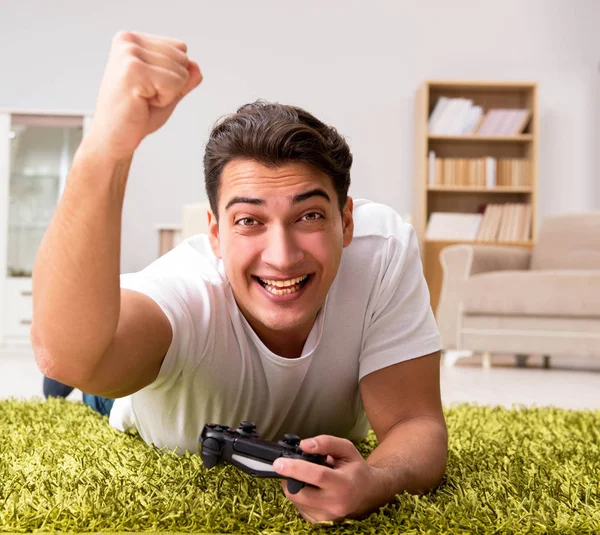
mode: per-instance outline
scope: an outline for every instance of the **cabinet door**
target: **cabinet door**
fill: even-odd
[[[6,261],[6,275],[10,277],[31,277],[35,256],[41,240],[53,214],[68,174],[74,154],[82,138],[83,128],[83,118],[79,116],[48,116],[15,114],[11,116],[10,133],[10,172],[8,198],[8,223]]]
[[[21,278],[7,278],[5,281],[5,287],[4,310],[6,311],[4,325],[4,336],[9,337],[29,337],[30,330],[32,322],[32,280],[28,278],[19,277]]]
[[[6,272],[7,234],[8,216],[9,176],[10,176],[9,163],[10,141],[10,114],[0,112],[0,295],[3,295],[4,280]]]
[[[61,195],[74,155],[83,135],[84,117],[80,115],[41,115],[33,113],[14,113],[0,111],[0,345],[7,343],[28,343],[32,316],[31,274],[38,248]]]

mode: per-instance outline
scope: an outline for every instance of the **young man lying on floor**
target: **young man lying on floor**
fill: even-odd
[[[347,197],[352,157],[345,139],[301,108],[259,102],[245,106],[219,123],[211,133],[204,157],[206,189],[210,204],[208,236],[194,236],[138,273],[119,276],[122,207],[131,159],[142,139],[165,124],[180,100],[202,82],[199,66],[188,58],[186,45],[178,40],[136,33],[119,33],[114,39],[90,131],[77,151],[62,199],[41,244],[34,271],[34,322],[31,335],[39,367],[46,376],[86,392],[85,399],[120,429],[136,428],[147,443],[197,452],[199,435],[205,423],[218,422],[235,427],[242,420],[256,421],[262,438],[275,439],[288,432],[303,436],[302,450],[332,456],[334,468],[288,458],[275,467],[279,474],[313,484],[294,495],[283,489],[304,517],[312,522],[365,515],[383,505],[404,490],[415,493],[437,486],[446,468],[447,437],[439,389],[439,336],[430,306],[413,229],[388,207]],[[371,426],[380,443],[365,462],[352,443],[365,436]]]

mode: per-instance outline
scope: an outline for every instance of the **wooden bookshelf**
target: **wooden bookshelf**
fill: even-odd
[[[474,193],[485,192],[486,194],[501,193],[528,193],[532,192],[532,186],[526,186],[519,187],[509,186],[497,186],[493,188],[487,188],[483,186],[447,186],[440,185],[436,186],[428,186],[427,191],[430,192],[464,193]]]
[[[442,268],[438,258],[443,248],[456,243],[474,243],[486,245],[509,245],[531,248],[536,238],[538,170],[538,131],[537,84],[532,82],[430,80],[423,83],[416,93],[415,110],[414,183],[413,192],[413,223],[419,240],[425,276],[430,290],[432,309],[436,311],[442,284]],[[432,212],[479,213],[483,204],[526,203],[532,207],[530,240],[488,242],[456,240],[437,240],[425,238],[428,219]],[[497,108],[510,109],[530,109],[531,117],[524,131],[517,135],[482,135],[478,134],[460,135],[429,135],[428,126],[429,117],[438,99],[442,96],[452,98],[467,98],[485,110]],[[498,159],[523,159],[529,161],[529,184],[522,186],[497,186],[493,187],[462,185],[430,185],[428,174],[428,153],[434,150],[436,157],[464,159],[492,157]]]
[[[491,135],[482,135],[472,134],[470,135],[428,135],[429,142],[445,142],[478,143],[491,142],[524,143],[532,141],[532,134],[523,134],[515,136]]]

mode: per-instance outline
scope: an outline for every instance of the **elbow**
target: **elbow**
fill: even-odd
[[[30,337],[36,363],[39,369],[44,376],[55,380],[63,384],[79,388],[81,384],[85,382],[86,372],[73,365],[77,361],[68,357],[63,352],[51,349],[43,340],[32,326]]]
[[[30,340],[33,350],[36,363],[39,369],[44,376],[51,377],[53,372],[53,361],[49,351],[45,348],[37,331],[34,323],[32,326],[30,333]]]
[[[66,379],[61,371],[61,368],[53,354],[43,343],[36,330],[32,327],[30,339],[33,350],[36,363],[39,369],[44,376],[58,381],[67,384]]]

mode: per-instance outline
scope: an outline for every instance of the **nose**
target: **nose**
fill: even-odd
[[[281,272],[286,272],[304,260],[304,253],[295,238],[292,231],[281,225],[270,228],[266,235],[266,242],[262,254],[262,261]]]

